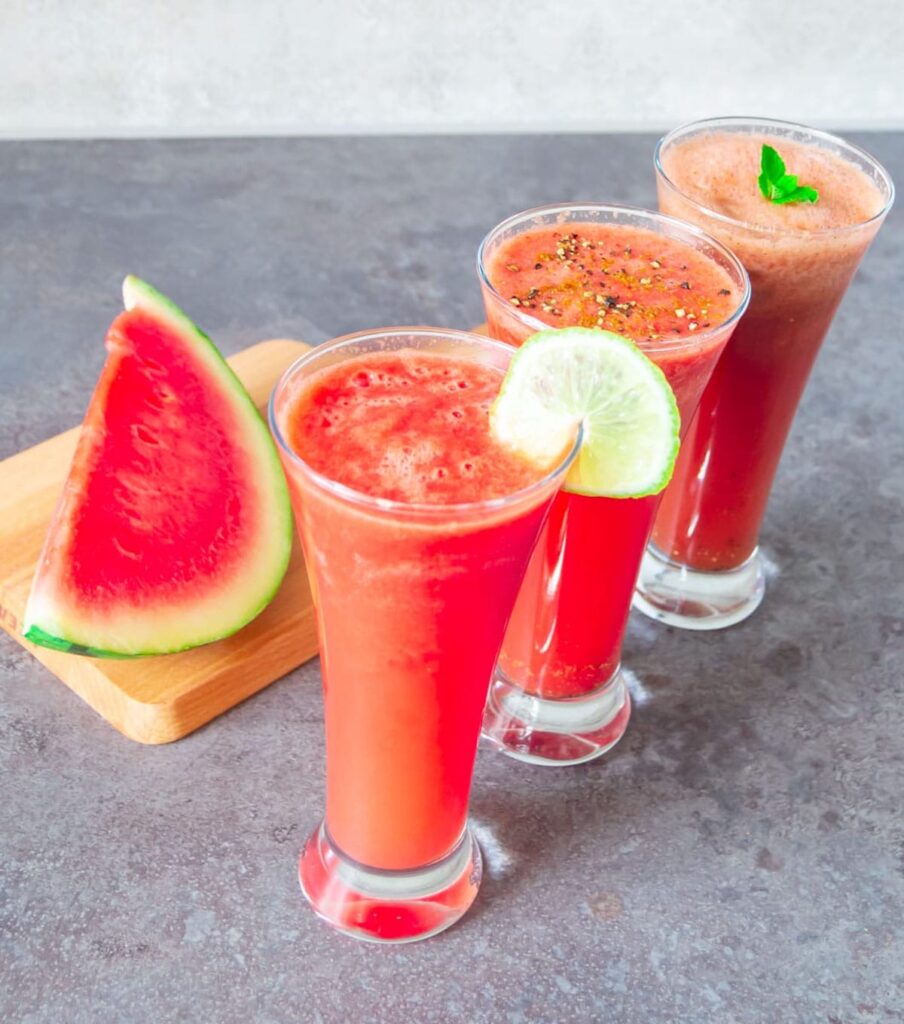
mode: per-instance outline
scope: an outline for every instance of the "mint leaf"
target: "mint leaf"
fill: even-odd
[[[785,164],[778,152],[773,147],[764,144],[762,148],[761,159],[761,169],[770,181],[777,183],[786,172]]]
[[[761,191],[765,198],[772,201],[778,194],[778,192],[769,180],[765,173],[761,173],[757,180]]]
[[[807,202],[814,203],[818,201],[818,191],[812,187],[806,186],[795,188],[792,192],[780,196],[772,200],[777,204],[783,204],[791,202]]]
[[[784,204],[792,202],[818,202],[818,191],[810,186],[798,186],[798,176],[786,173],[785,163],[777,151],[771,146],[763,144],[761,154],[761,172],[757,180],[761,192],[766,199],[777,204]]]

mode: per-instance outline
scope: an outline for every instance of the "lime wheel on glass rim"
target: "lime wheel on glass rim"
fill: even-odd
[[[631,341],[622,336],[588,327],[542,330],[528,339],[512,358],[498,396],[490,410],[491,428],[498,439],[537,463],[553,465],[581,431],[581,446],[565,480],[564,489],[573,493],[616,498],[638,498],[659,493],[671,479],[679,447],[680,418],[674,395],[662,371]]]

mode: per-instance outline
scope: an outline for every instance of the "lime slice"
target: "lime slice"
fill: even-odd
[[[673,393],[662,371],[627,338],[609,332],[578,327],[545,330],[531,336],[513,356],[499,394],[490,411],[491,429],[497,438],[536,463],[552,466],[573,442],[579,426],[583,429],[580,449],[565,480],[565,490],[588,495],[616,497],[638,497],[659,493],[670,480],[679,448],[679,414]]]

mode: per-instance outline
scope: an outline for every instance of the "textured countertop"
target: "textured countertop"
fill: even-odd
[[[624,657],[636,676],[636,710],[624,742],[606,759],[577,769],[535,769],[480,750],[472,800],[488,868],[473,912],[447,934],[421,944],[381,949],[339,936],[315,919],[297,889],[298,846],[322,812],[324,777],[318,664],[314,661],[188,738],[167,747],[142,747],[122,737],[6,636],[0,636],[0,1019],[11,1024],[438,1022],[520,1024],[537,1022],[890,1024],[904,1020],[904,360],[899,304],[904,262],[904,214],[893,211],[840,311],[798,415],[766,519],[763,542],[776,567],[765,603],[751,620],[722,634],[685,634],[633,617]],[[266,336],[301,336],[311,340],[366,327],[415,322],[464,327],[483,318],[473,265],[484,232],[510,212],[547,201],[589,199],[655,203],[649,136],[0,143],[0,457],[78,423],[103,360],[103,331],[118,310],[123,273],[137,272],[174,297],[228,353]],[[856,136],[904,183],[904,134]]]

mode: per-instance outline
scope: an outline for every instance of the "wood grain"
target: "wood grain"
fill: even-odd
[[[316,625],[301,549],[296,539],[288,572],[277,597],[259,617],[232,637],[185,653],[130,660],[94,659],[38,648],[21,637],[21,623],[33,573],[53,511],[66,476],[78,436],[78,427],[0,462],[0,625],[46,667],[123,734],[141,743],[166,743],[186,735],[317,654]],[[280,339],[264,341],[241,352],[228,360],[262,411],[281,372],[309,347],[302,342]]]

